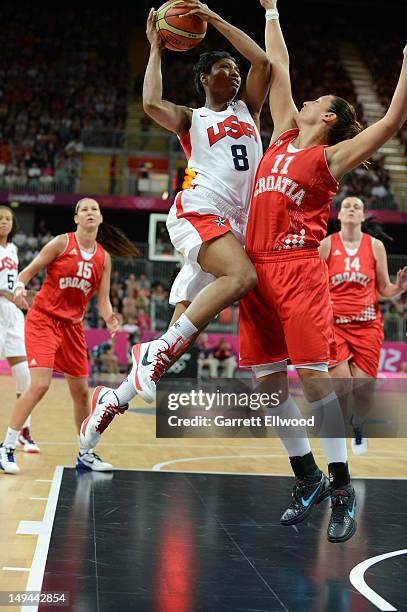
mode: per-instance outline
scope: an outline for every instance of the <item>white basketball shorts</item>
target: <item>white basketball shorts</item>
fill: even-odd
[[[246,218],[242,211],[224,201],[214,192],[204,187],[197,186],[178,193],[168,215],[167,222],[167,227],[173,246],[184,256],[184,265],[175,280],[171,289],[169,302],[174,305],[182,301],[187,301],[191,302],[198,293],[215,279],[214,275],[204,272],[201,268],[197,260],[200,248],[203,243],[231,231],[240,242],[244,245],[244,238]]]
[[[24,316],[21,310],[13,303],[3,297],[0,297],[0,355],[4,358],[21,356],[25,356],[26,352],[24,338]]]

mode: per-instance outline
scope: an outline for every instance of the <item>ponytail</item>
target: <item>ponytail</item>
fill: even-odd
[[[97,242],[113,257],[138,257],[141,253],[127,237],[122,230],[110,224],[102,223],[99,227],[97,238]]]
[[[122,230],[112,225],[104,223],[101,223],[99,227],[96,240],[112,257],[137,257],[141,255],[141,253],[127,237]],[[82,204],[90,202],[97,204],[100,211],[100,205],[94,198],[84,197],[78,201],[75,207],[75,215],[78,213]]]
[[[389,241],[393,241],[393,238],[387,234],[385,232],[381,224],[375,216],[367,217],[362,224],[362,231],[369,234],[374,237],[383,240]]]
[[[385,232],[382,225],[378,220],[377,216],[370,216],[363,221],[361,227],[362,232],[370,235],[378,239],[392,242],[394,239]],[[334,225],[336,230],[340,232],[341,226],[340,219],[336,219]],[[347,196],[350,197],[359,197],[357,196]]]
[[[333,113],[336,115],[337,119],[335,123],[331,128],[328,135],[328,145],[331,146],[336,144],[342,141],[350,139],[354,137],[364,130],[363,126],[357,119],[355,108],[348,102],[342,98],[334,95],[332,103],[328,111]]]

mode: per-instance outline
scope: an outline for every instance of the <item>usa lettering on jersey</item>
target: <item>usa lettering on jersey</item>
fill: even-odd
[[[258,137],[254,126],[246,122],[239,120],[236,115],[231,115],[223,121],[217,123],[216,127],[210,126],[207,131],[209,142],[211,147],[218,142],[228,136],[234,139],[238,140],[244,136],[255,139],[258,143]]]
[[[274,165],[271,171],[271,174],[266,177],[260,177],[256,183],[253,197],[255,197],[262,193],[269,192],[277,192],[282,193],[298,206],[300,206],[304,197],[306,194],[305,190],[299,187],[298,183],[287,176],[290,164],[295,157],[283,154],[281,155],[276,155]]]
[[[4,258],[0,260],[0,272],[4,270],[17,270],[18,268],[17,263],[14,261],[9,257],[4,257]]]

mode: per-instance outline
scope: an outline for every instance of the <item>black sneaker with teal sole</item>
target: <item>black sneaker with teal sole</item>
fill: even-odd
[[[339,543],[347,541],[355,534],[357,527],[356,518],[356,502],[355,493],[352,485],[348,485],[338,488],[332,490],[331,495],[331,517],[329,522],[327,531],[328,541],[334,543]]]
[[[281,517],[280,521],[282,525],[289,526],[299,523],[305,519],[313,507],[321,502],[325,499],[330,496],[332,490],[327,476],[321,472],[320,479],[311,479],[306,477],[303,479],[296,479],[293,489],[292,494],[293,499],[290,505],[285,511]]]

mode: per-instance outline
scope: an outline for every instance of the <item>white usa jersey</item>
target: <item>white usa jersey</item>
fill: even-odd
[[[12,292],[18,273],[18,262],[17,247],[12,243],[7,243],[6,247],[0,246],[0,290]]]
[[[188,161],[188,168],[195,171],[196,175],[191,184],[193,186],[200,186],[210,190],[234,207],[240,210],[243,216],[247,216],[249,208],[256,171],[263,153],[260,135],[246,104],[241,100],[231,103],[224,111],[217,112],[205,107],[193,109],[191,128],[180,140]]]

